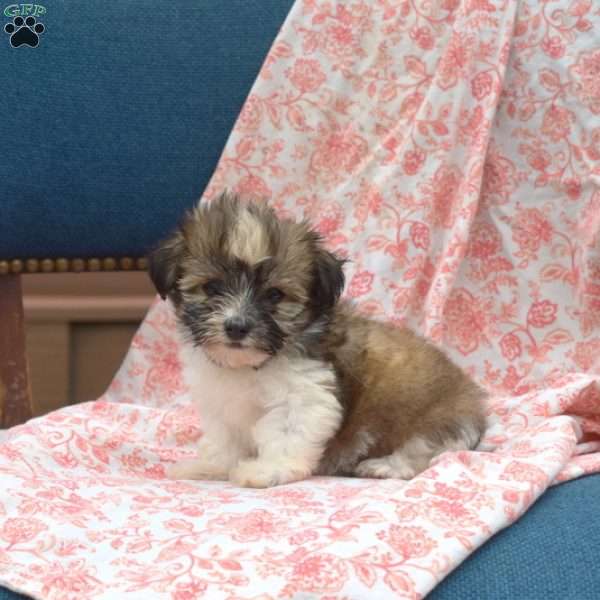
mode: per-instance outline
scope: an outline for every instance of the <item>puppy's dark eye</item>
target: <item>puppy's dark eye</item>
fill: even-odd
[[[266,291],[265,296],[268,301],[274,304],[281,302],[285,296],[284,292],[277,288],[271,288]]]
[[[205,294],[210,297],[217,296],[223,292],[223,283],[218,280],[208,280],[202,287]]]

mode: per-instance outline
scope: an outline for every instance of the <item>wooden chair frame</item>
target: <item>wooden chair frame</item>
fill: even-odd
[[[119,258],[100,258],[80,259],[23,259],[0,260],[0,429],[8,428],[25,422],[33,416],[32,403],[25,338],[25,318],[23,308],[22,273],[37,273],[99,271],[118,271],[145,270],[147,265],[144,258],[133,259],[129,257]]]

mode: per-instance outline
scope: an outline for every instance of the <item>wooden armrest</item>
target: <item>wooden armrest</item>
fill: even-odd
[[[0,428],[7,428],[23,423],[32,417],[32,408],[25,343],[25,336],[21,276],[16,274],[0,276]]]
[[[61,322],[76,320],[80,322],[104,320],[109,321],[140,321],[153,297],[153,290],[149,290],[146,296],[132,296],[114,301],[104,296],[100,303],[98,298],[79,295],[75,298],[45,296],[41,302],[39,295],[31,295],[23,301],[22,275],[26,277],[35,274],[72,274],[86,272],[105,273],[143,271],[147,268],[146,258],[116,257],[98,258],[60,258],[0,260],[0,429],[8,428],[22,423],[39,414],[40,406],[35,404],[32,397],[30,376],[26,351],[26,337],[24,317],[24,304],[28,311],[28,317],[54,321],[59,317]],[[104,311],[99,318],[99,307]]]

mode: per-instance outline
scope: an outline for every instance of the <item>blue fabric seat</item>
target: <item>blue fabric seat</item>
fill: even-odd
[[[491,539],[452,573],[428,596],[429,600],[597,600],[600,596],[600,576],[598,566],[600,531],[600,520],[597,513],[600,496],[600,475],[594,475],[550,488],[520,520]]]
[[[600,520],[597,513],[600,496],[600,475],[594,475],[550,488],[518,522],[498,534],[472,555],[429,594],[429,600],[598,600],[600,593],[598,562],[600,531]],[[0,600],[23,600],[27,597],[0,588]]]
[[[3,31],[0,46],[2,70],[0,157],[0,258],[55,257],[140,256],[175,224],[182,212],[199,198],[214,169],[228,135],[269,48],[294,0],[175,0],[168,2],[142,0],[135,2],[43,2],[47,12],[37,17],[45,28],[37,47],[12,47]],[[4,15],[2,27],[13,19]]]

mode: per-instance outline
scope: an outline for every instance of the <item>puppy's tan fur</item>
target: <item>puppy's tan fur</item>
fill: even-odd
[[[340,389],[339,398],[344,409],[344,417],[340,429],[328,445],[322,466],[324,472],[335,472],[353,456],[357,438],[366,436],[369,441],[361,460],[388,456],[415,440],[422,440],[422,456],[412,457],[415,474],[427,467],[432,457],[445,450],[469,449],[475,446],[485,426],[482,405],[485,393],[440,350],[408,329],[397,328],[365,318],[355,313],[349,305],[342,303],[337,307],[331,329],[324,340],[325,357],[336,367]]]
[[[293,481],[314,474],[338,474],[409,479],[427,468],[432,458],[445,451],[467,449],[475,447],[485,426],[482,403],[485,393],[438,348],[410,331],[364,318],[339,297],[343,286],[342,261],[327,251],[308,223],[280,219],[265,205],[245,202],[226,194],[208,206],[200,206],[186,216],[181,226],[150,257],[150,274],[160,294],[174,304],[185,346],[186,371],[192,380],[198,379],[198,401],[217,435],[208,434],[197,460],[172,470],[176,478],[228,478],[239,484],[260,487]],[[229,318],[241,315],[250,323],[250,332],[240,343],[231,344],[223,330]],[[275,288],[282,296],[269,301]]]

